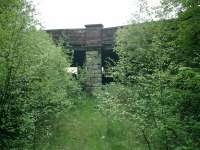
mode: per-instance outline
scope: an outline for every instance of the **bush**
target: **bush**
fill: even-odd
[[[53,41],[49,38],[48,34],[41,31],[36,30],[34,21],[31,15],[32,13],[32,6],[23,0],[10,0],[0,5],[0,75],[0,145],[1,149],[36,149],[37,142],[42,135],[49,136],[51,127],[54,125],[50,123],[51,119],[59,115],[62,110],[67,108],[71,105],[71,101],[76,96],[80,89],[77,83],[72,80],[71,76],[66,73],[65,69],[69,64],[64,55],[61,48],[54,46]]]

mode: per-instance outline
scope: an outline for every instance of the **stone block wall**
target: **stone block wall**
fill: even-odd
[[[94,49],[90,49],[86,50],[86,85],[85,83],[86,87],[85,86],[86,91],[90,92],[94,90],[95,88],[100,87],[101,87],[102,83],[102,71],[101,67],[102,69],[101,60],[101,51],[100,47],[99,49],[92,48]]]

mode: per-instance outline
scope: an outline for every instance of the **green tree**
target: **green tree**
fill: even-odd
[[[146,144],[146,149],[189,149],[198,149],[199,145],[199,136],[195,133],[199,133],[199,115],[200,109],[199,96],[199,56],[198,52],[199,46],[198,33],[199,17],[198,12],[199,6],[187,3],[177,3],[182,5],[184,11],[179,13],[177,19],[166,20],[162,20],[155,22],[148,22],[137,24],[133,24],[118,31],[116,39],[116,46],[115,50],[119,56],[119,61],[113,73],[118,84],[106,86],[105,91],[97,95],[102,101],[100,107],[102,111],[108,112],[107,115],[111,115],[120,120],[127,119],[131,120],[134,128],[137,135],[141,135],[144,140],[138,139],[139,144]]]
[[[53,42],[45,32],[36,30],[35,26],[36,22],[33,17],[33,9],[30,3],[29,3],[24,0],[10,0],[6,1],[1,1],[0,10],[0,88],[0,145],[1,149],[36,149],[37,142],[41,139],[40,136],[49,136],[53,123],[50,122],[52,118],[57,117],[62,110],[65,109],[71,105],[71,101],[79,90],[78,84],[72,80],[71,76],[67,74],[65,68],[69,66],[69,62],[66,58],[61,48],[54,46]]]

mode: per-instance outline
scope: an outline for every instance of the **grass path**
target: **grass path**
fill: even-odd
[[[130,124],[114,121],[109,120],[98,111],[96,107],[96,103],[92,100],[86,100],[79,104],[70,112],[63,113],[60,120],[55,122],[55,128],[52,135],[47,144],[42,143],[42,148],[38,149],[47,150],[146,150],[144,149],[134,147],[137,146],[137,143],[133,143],[133,136],[132,132],[130,128]]]

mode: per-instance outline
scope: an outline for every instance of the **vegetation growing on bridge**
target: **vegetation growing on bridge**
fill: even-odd
[[[70,62],[67,58],[61,47],[55,46],[47,34],[35,28],[37,23],[32,16],[33,13],[32,6],[24,0],[7,0],[1,2],[0,9],[0,149],[6,150],[23,149],[50,149],[54,150],[67,149],[73,150],[77,149],[94,150],[147,150],[198,150],[200,146],[200,115],[200,14],[199,0],[163,0],[163,13],[159,14],[161,18],[163,14],[167,14],[173,9],[179,7],[177,18],[169,20],[161,20],[156,22],[150,21],[140,24],[134,24],[121,29],[117,33],[115,50],[119,57],[116,67],[112,68],[115,83],[104,86],[102,90],[99,89],[94,92],[94,97],[85,96],[80,89],[80,85],[67,74],[64,68],[68,67]]]

